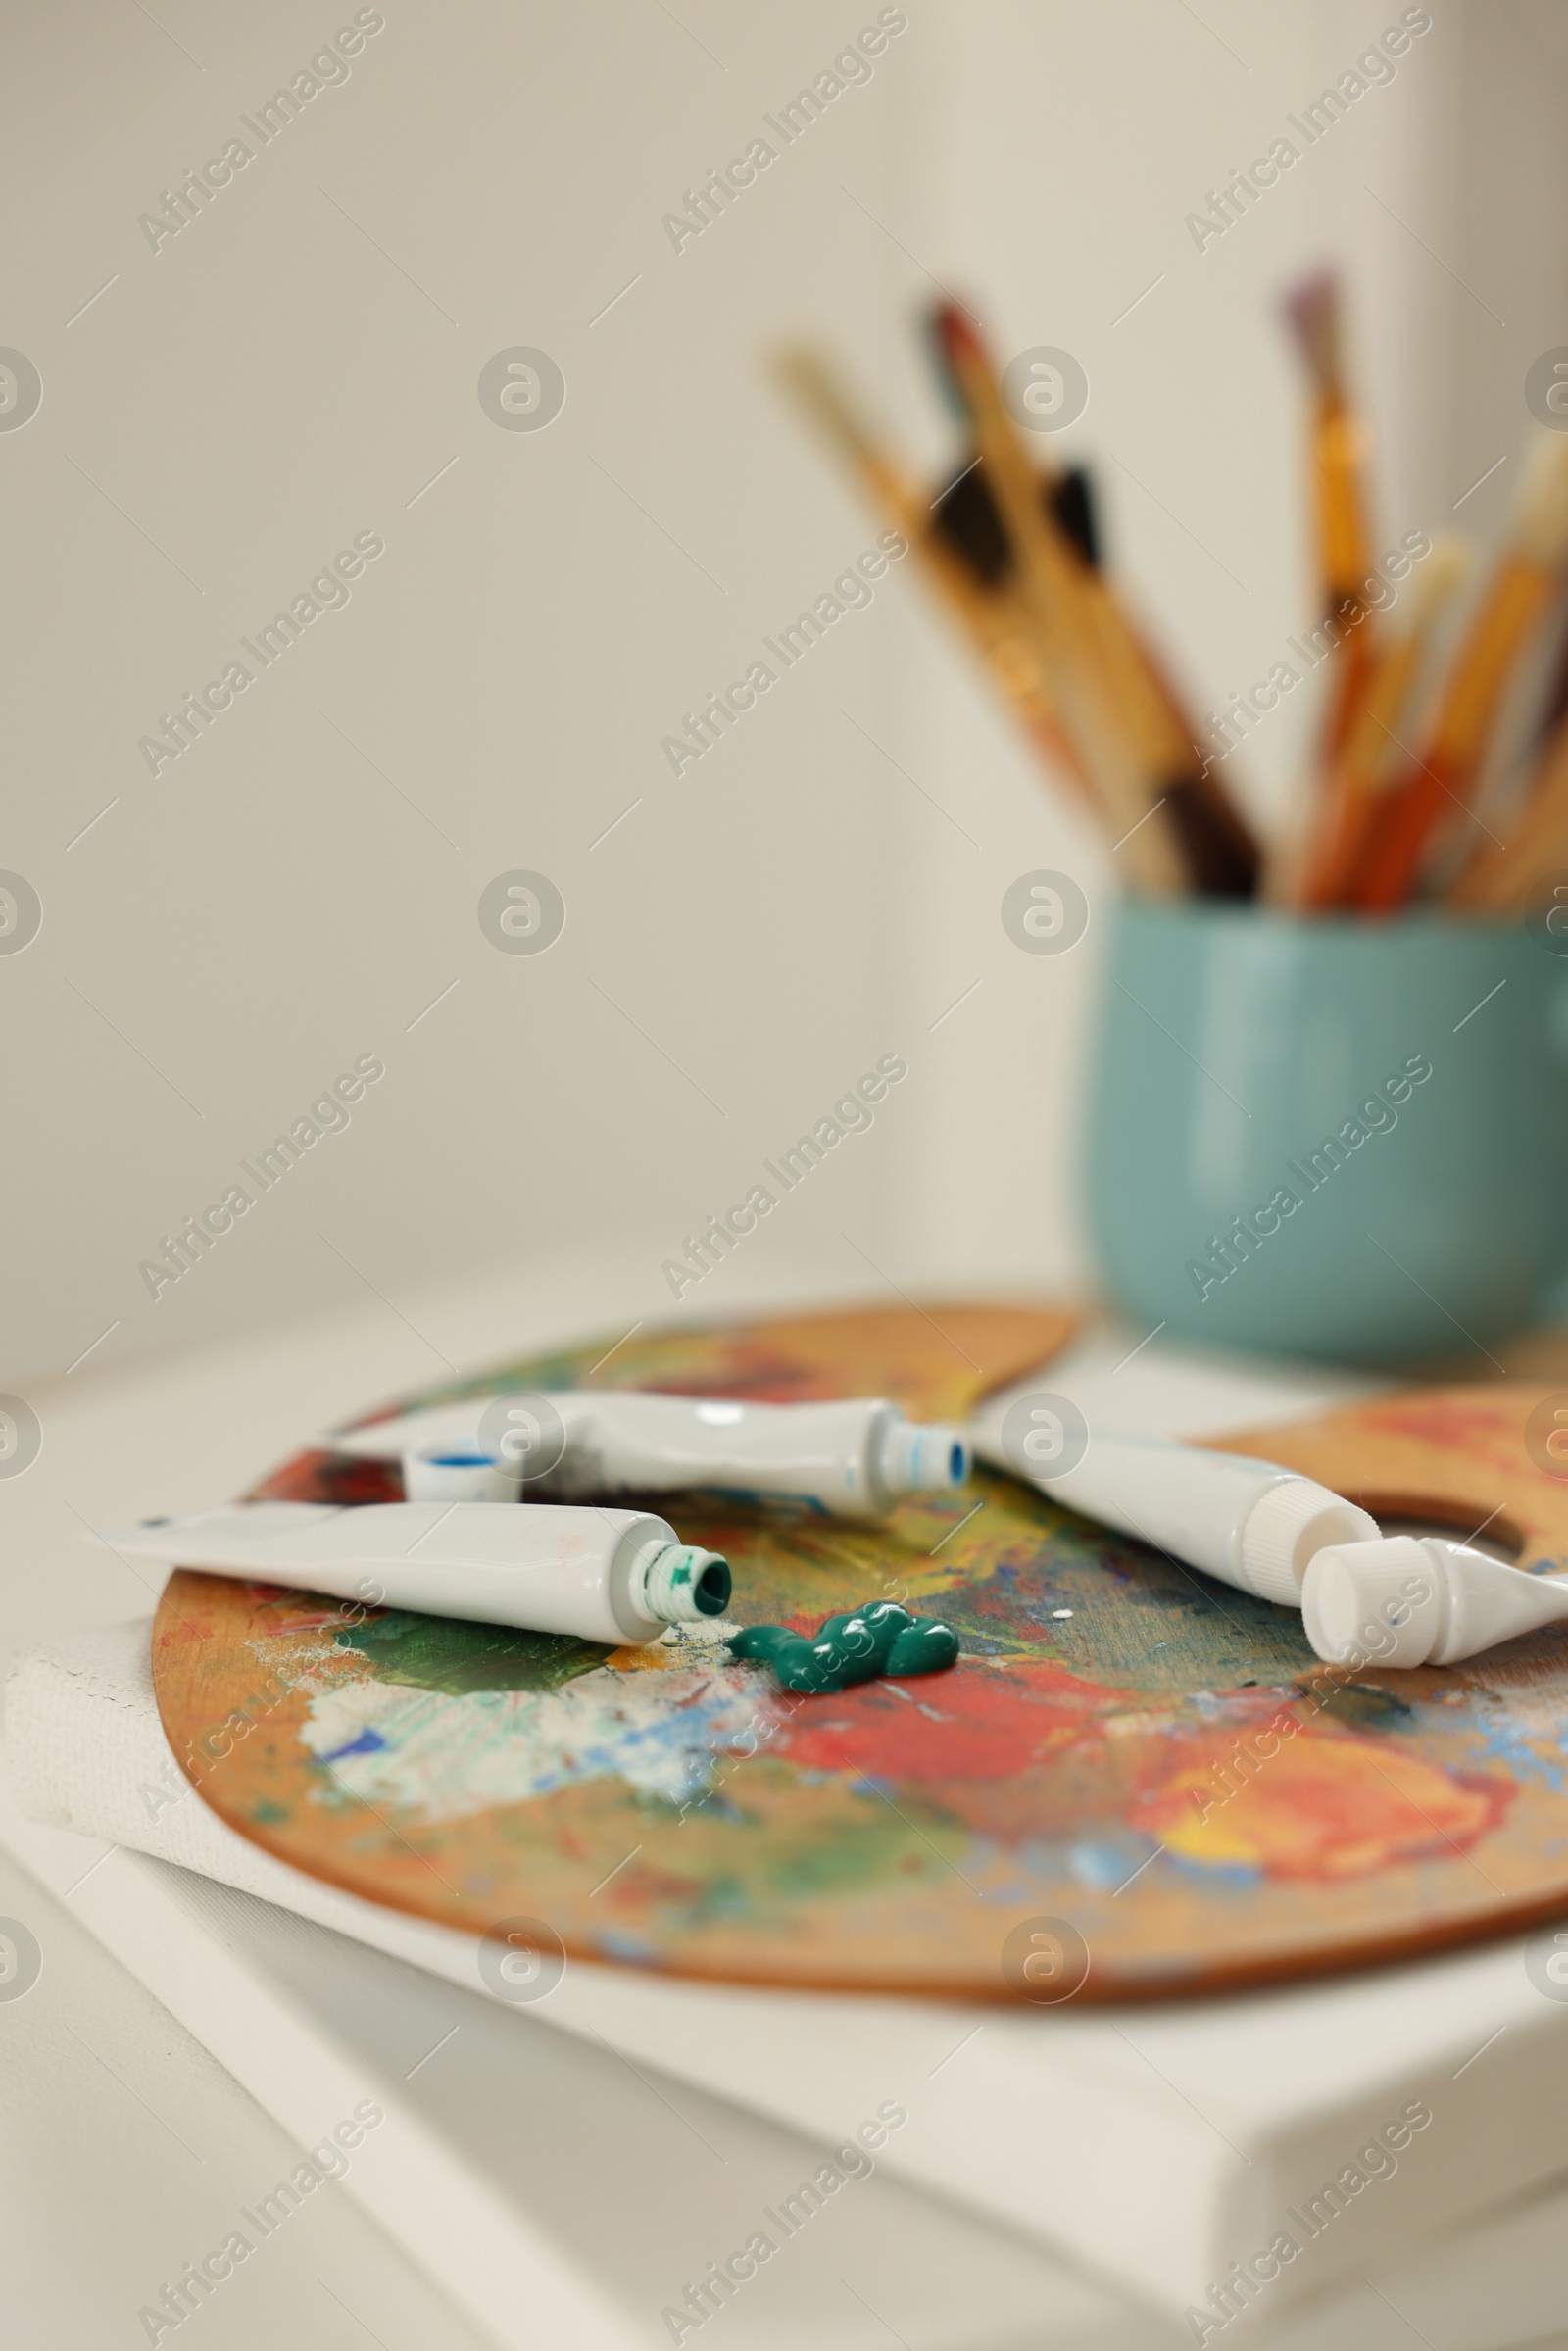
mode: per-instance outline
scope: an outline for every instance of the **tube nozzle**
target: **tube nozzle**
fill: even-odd
[[[949,1425],[915,1423],[897,1416],[884,1423],[876,1457],[876,1478],[889,1496],[895,1498],[921,1493],[950,1493],[967,1481],[972,1459],[968,1441],[962,1430]]]
[[[722,1616],[731,1596],[732,1575],[728,1562],[720,1555],[696,1546],[668,1543],[652,1554],[641,1571],[641,1592],[633,1592],[634,1603],[648,1616],[666,1623],[682,1623]]]

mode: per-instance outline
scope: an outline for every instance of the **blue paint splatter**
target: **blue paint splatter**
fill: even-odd
[[[1068,1849],[1067,1865],[1071,1875],[1081,1883],[1113,1891],[1121,1886],[1159,1847],[1150,1838],[1130,1837],[1124,1840],[1102,1839],[1075,1844]]]
[[[595,1937],[596,1946],[609,1957],[624,1963],[654,1969],[668,1967],[667,1955],[652,1942],[634,1934],[605,1928]]]
[[[373,1728],[368,1727],[353,1740],[319,1756],[318,1760],[328,1766],[356,1753],[370,1753],[385,1749],[389,1742]]]
[[[1167,1847],[1165,1859],[1178,1873],[1195,1881],[1207,1892],[1225,1892],[1246,1893],[1263,1884],[1265,1875],[1260,1868],[1233,1861],[1204,1862]]]

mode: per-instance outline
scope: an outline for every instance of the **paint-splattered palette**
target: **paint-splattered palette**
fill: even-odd
[[[796,1698],[694,1639],[640,1652],[384,1611],[348,1626],[334,1603],[183,1571],[172,1577],[154,1631],[158,1699],[172,1745],[209,1803],[239,1832],[299,1868],[370,1898],[482,1935],[518,1919],[546,1922],[572,1955],[731,1981],[981,1996],[1127,1997],[1211,1988],[1410,1954],[1568,1911],[1568,1634],[1554,1628],[1452,1670],[1357,1674],[1316,1666],[1297,1619],[1072,1517],[1008,1480],[983,1475],[961,1498],[906,1504],[886,1530],[744,1520],[673,1505],[682,1532],[725,1551],[737,1568],[737,1617],[806,1624],[886,1592],[956,1623],[964,1641],[958,1667],[929,1681]],[[978,1394],[1046,1360],[1070,1331],[1069,1318],[941,1307],[639,1336],[599,1376],[619,1385],[773,1397],[888,1391],[930,1417],[967,1413]],[[1311,1472],[1376,1510],[1507,1532],[1527,1565],[1568,1552],[1568,1486],[1530,1457],[1524,1422],[1548,1390],[1512,1383],[1411,1395],[1233,1444]],[[373,1467],[334,1485],[319,1455],[301,1456],[264,1490],[302,1497],[379,1498]],[[603,1344],[507,1368],[506,1384],[563,1387],[583,1377]]]

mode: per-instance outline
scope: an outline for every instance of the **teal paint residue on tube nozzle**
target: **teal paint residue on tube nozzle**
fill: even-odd
[[[865,1608],[826,1619],[815,1637],[803,1636],[782,1625],[753,1626],[732,1637],[727,1644],[732,1657],[764,1661],[784,1689],[810,1694],[830,1694],[854,1684],[885,1676],[903,1678],[948,1670],[957,1661],[958,1635],[941,1620],[916,1617],[897,1602],[880,1601]]]

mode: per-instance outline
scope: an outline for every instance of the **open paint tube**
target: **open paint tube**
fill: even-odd
[[[641,1511],[564,1508],[520,1509],[492,1503],[410,1502],[340,1508],[278,1499],[224,1506],[175,1519],[149,1519],[106,1539],[122,1554],[250,1580],[263,1580],[348,1599],[621,1644],[653,1642],[669,1625],[722,1617],[733,1581],[727,1561],[713,1552],[681,1543],[665,1521]]]
[[[409,1499],[535,1499],[564,1502],[698,1489],[750,1502],[786,1500],[809,1512],[875,1523],[910,1494],[951,1493],[965,1482],[971,1465],[967,1438],[958,1428],[911,1422],[892,1403],[879,1397],[779,1404],[610,1390],[482,1395],[320,1437],[315,1442],[332,1453],[401,1464]]]

